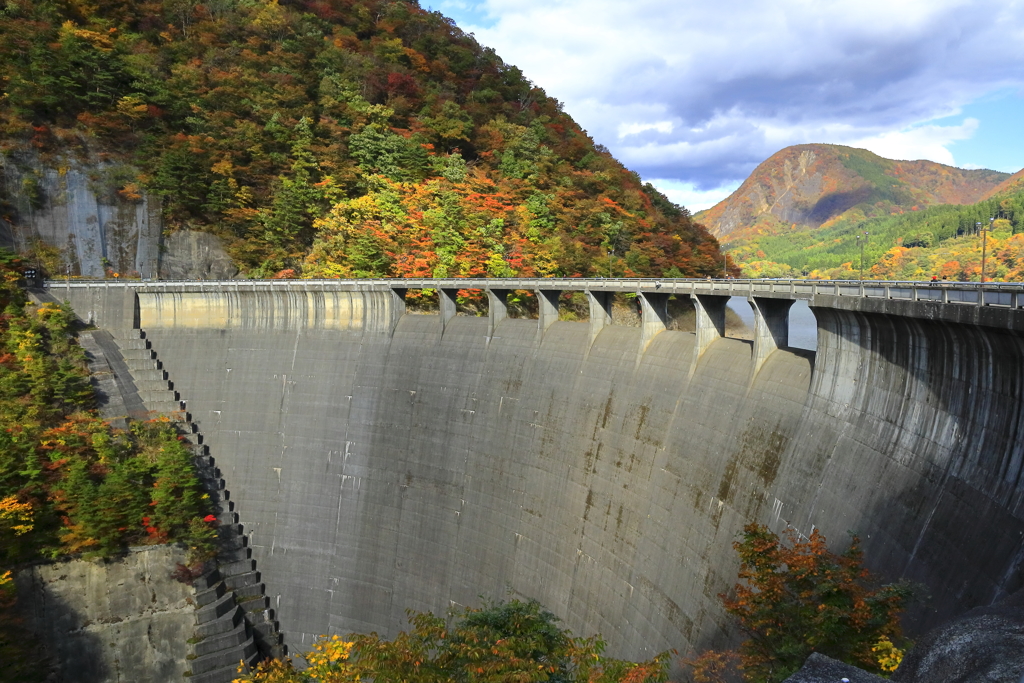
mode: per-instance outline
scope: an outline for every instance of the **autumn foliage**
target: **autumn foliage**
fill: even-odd
[[[695,680],[702,683],[727,679],[729,671],[736,665],[745,680],[760,683],[774,683],[783,680],[799,669],[813,651],[883,675],[894,670],[905,644],[898,619],[912,592],[906,583],[881,585],[863,566],[863,554],[855,535],[848,549],[839,555],[829,551],[824,536],[816,529],[805,539],[789,531],[785,543],[765,526],[748,523],[740,540],[733,544],[741,560],[739,579],[731,594],[719,595],[727,612],[735,618],[746,639],[735,651],[706,653],[692,662]]]
[[[111,195],[138,202],[143,189],[162,199],[167,226],[215,232],[247,275],[265,278],[289,270],[306,277],[484,274],[701,276],[721,272],[718,242],[687,213],[619,164],[566,114],[559,103],[446,18],[412,3],[383,0],[207,0],[101,0],[89,3],[54,0],[9,0],[0,13],[0,146],[25,173],[22,194],[41,203],[39,175],[24,160],[29,149],[57,168],[67,168],[70,157],[107,161],[96,184]],[[17,222],[14,207],[3,208]]]
[[[0,569],[28,560],[70,554],[106,557],[130,546],[180,540],[207,544],[202,518],[207,506],[192,465],[191,453],[167,419],[133,423],[128,431],[115,429],[97,417],[84,354],[73,338],[73,317],[68,307],[51,304],[28,306],[13,277],[2,294],[7,303],[0,322]],[[209,551],[196,547],[199,556]]]
[[[162,543],[173,540],[191,542],[198,557],[211,551],[209,524],[202,520],[206,504],[192,465],[191,455],[171,423],[165,420],[131,424],[131,430],[117,430],[97,417],[83,351],[74,338],[74,318],[67,305],[29,305],[19,285],[19,263],[8,254],[0,253],[0,428],[0,574],[9,585],[11,568],[22,562],[73,554],[106,558],[132,544]]]
[[[300,670],[288,660],[273,660],[260,664],[254,672],[241,674],[234,683],[354,683],[360,680],[372,680],[378,683],[542,683],[660,683],[666,680],[670,653],[664,653],[646,662],[635,663],[603,656],[604,643],[598,637],[578,638],[558,627],[557,618],[534,601],[511,600],[453,613],[447,621],[430,613],[410,612],[410,628],[389,641],[374,633],[319,638],[310,652],[300,655],[306,666]]]

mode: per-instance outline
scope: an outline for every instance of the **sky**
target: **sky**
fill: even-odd
[[[926,159],[950,165],[1014,172],[1024,168],[1024,0],[591,0],[421,0],[421,6],[442,12],[563,104],[565,111],[621,161],[692,212],[711,206],[732,193],[759,163],[786,146],[804,143],[831,143],[862,147],[890,159]]]

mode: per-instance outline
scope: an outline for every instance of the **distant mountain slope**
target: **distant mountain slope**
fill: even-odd
[[[941,204],[903,213],[857,219],[852,211],[815,229],[788,230],[772,234],[762,234],[753,239],[733,242],[731,254],[741,265],[744,275],[751,277],[805,276],[828,279],[848,279],[860,277],[862,253],[864,278],[900,280],[926,279],[933,276],[952,280],[977,281],[981,278],[983,253],[987,256],[985,274],[989,280],[1022,280],[1024,274],[1024,173],[1019,173],[1002,183],[983,200],[970,204]],[[981,229],[992,227],[984,240]]]
[[[1013,194],[1024,191],[1024,168],[1006,179],[986,194],[982,199],[987,199],[998,196],[1004,196]]]
[[[1007,178],[1009,174],[986,170],[966,170],[926,161],[894,161],[880,157],[866,150],[828,144],[807,144],[785,148],[758,166],[737,191],[715,206],[694,216],[725,244],[733,249],[755,241],[762,237],[818,228],[843,219],[855,221],[911,211],[937,204],[967,204],[977,202]]]
[[[164,224],[171,229],[201,230],[218,236],[245,275],[322,277],[449,276],[706,275],[720,270],[718,242],[683,209],[626,169],[561,110],[560,104],[448,19],[409,0],[103,0],[6,0],[0,12],[0,150],[19,171],[22,198],[0,197],[0,218],[19,228],[18,204],[41,203],[38,160],[63,174],[75,158],[96,171],[96,191],[138,202],[146,195],[162,198]]]

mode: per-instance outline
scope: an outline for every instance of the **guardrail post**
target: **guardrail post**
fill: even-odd
[[[589,306],[590,346],[592,346],[601,330],[612,323],[611,309],[612,303],[612,295],[610,292],[586,290],[587,299]]]
[[[499,323],[508,318],[508,310],[507,297],[510,290],[504,289],[486,289],[488,301],[488,341],[494,336],[494,332]]]
[[[725,336],[725,312],[729,297],[701,294],[692,294],[691,298],[694,304],[696,315],[696,324],[695,328],[696,338],[693,358],[689,373],[692,378],[700,358],[712,343]]]
[[[645,292],[639,292],[637,295],[641,311],[641,341],[638,359],[643,354],[654,337],[667,329],[668,317],[667,308],[668,294]]]
[[[436,289],[438,293],[441,333],[443,333],[449,321],[457,315],[457,289],[441,288]]]
[[[770,354],[778,348],[784,348],[788,346],[789,323],[789,311],[794,301],[789,299],[780,299],[756,297],[751,297],[748,302],[753,310],[755,322],[751,380],[755,377]]]
[[[534,290],[538,300],[538,311],[539,331],[542,333],[558,320],[558,301],[562,291],[556,290],[542,290],[538,289]]]

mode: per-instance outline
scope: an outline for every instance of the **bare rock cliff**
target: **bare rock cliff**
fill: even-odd
[[[101,278],[116,273],[122,277],[185,279],[225,279],[235,277],[239,272],[215,235],[193,231],[180,231],[165,236],[159,198],[142,191],[132,181],[135,171],[122,165],[105,163],[85,165],[75,160],[59,161],[53,165],[44,164],[33,154],[0,157],[0,246],[31,256],[51,277],[74,276]]]

